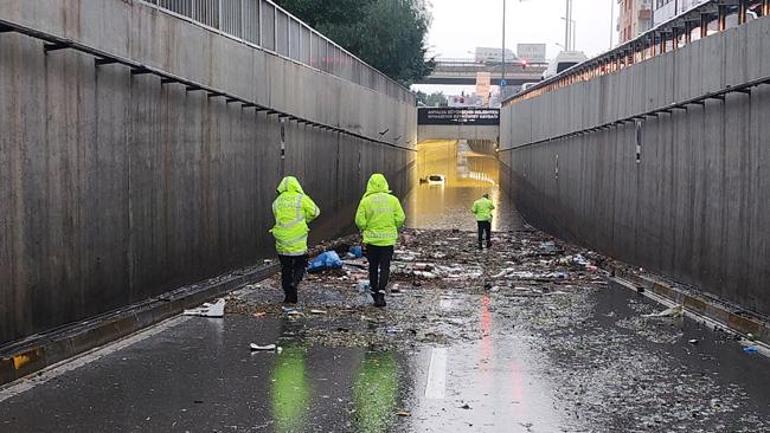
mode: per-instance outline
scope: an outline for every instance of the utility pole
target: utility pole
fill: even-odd
[[[502,25],[502,64],[501,89],[501,99],[505,98],[506,75],[506,0],[502,0],[503,2]]]
[[[614,5],[616,0],[610,0],[611,4],[610,25],[610,40],[609,49],[612,49],[614,41],[614,29],[615,25],[614,10]]]
[[[566,0],[565,27],[565,42],[564,46],[566,51],[574,51],[572,32],[572,0]]]

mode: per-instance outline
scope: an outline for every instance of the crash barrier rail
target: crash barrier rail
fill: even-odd
[[[506,105],[526,100],[579,83],[617,72],[636,64],[665,53],[677,50],[690,43],[770,14],[770,0],[711,0],[700,4],[642,34],[638,37],[594,58],[588,60],[507,99],[503,104]]]
[[[379,144],[410,151],[416,151],[412,148],[399,145],[401,137],[395,138],[393,142],[376,139],[339,127],[312,120],[293,114],[278,110],[262,105],[255,101],[230,93],[215,88],[133,60],[121,57],[99,49],[94,48],[70,39],[64,38],[23,25],[0,18],[0,34],[15,33],[22,34],[40,40],[44,42],[43,49],[46,54],[62,50],[72,49],[95,57],[94,64],[96,68],[112,65],[122,65],[131,69],[131,76],[146,75],[153,75],[158,77],[162,86],[174,84],[184,86],[188,92],[202,91],[206,93],[208,98],[223,98],[227,104],[239,104],[245,109],[254,109],[256,113],[265,112],[267,116],[275,116],[281,121],[294,121],[300,124],[305,124],[321,130],[329,131]],[[379,133],[381,137],[391,129]]]
[[[402,101],[411,101],[412,95],[408,89],[358,58],[271,1],[267,0],[139,0],[157,9],[248,45],[271,53],[358,84]]]
[[[685,111],[694,106],[704,107],[707,100],[717,100],[723,102],[728,94],[742,94],[750,96],[754,88],[764,85],[770,85],[770,75],[751,80],[739,85],[729,85],[725,88],[681,101],[673,103],[634,115],[588,128],[522,144],[501,150],[501,151],[509,151],[522,148],[585,135],[614,128],[628,124],[635,124],[639,129],[647,118],[658,118],[663,115],[670,115],[677,110]],[[641,151],[641,143],[637,142],[637,163],[640,163]]]

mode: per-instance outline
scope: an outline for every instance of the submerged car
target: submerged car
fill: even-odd
[[[443,185],[446,183],[446,179],[444,175],[438,174],[432,174],[427,177],[428,183],[430,185]]]

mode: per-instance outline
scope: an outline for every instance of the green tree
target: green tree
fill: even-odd
[[[429,94],[423,93],[425,92],[418,91],[416,96],[418,101],[429,107],[443,107],[448,105],[448,100],[446,96],[441,92],[436,92]]]
[[[388,76],[404,84],[408,85],[430,74],[435,64],[433,59],[426,60],[427,47],[426,40],[430,22],[430,16],[424,0],[278,0],[277,3],[343,47]]]

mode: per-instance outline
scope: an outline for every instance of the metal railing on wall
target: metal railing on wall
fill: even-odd
[[[408,89],[347,51],[270,0],[138,0],[156,8],[252,46],[347,80],[406,102],[414,97]]]
[[[677,50],[695,41],[743,24],[755,19],[770,15],[770,0],[711,0],[700,4],[644,33],[638,37],[596,57],[592,58],[507,99],[505,105],[526,100],[582,82],[620,71],[626,68],[665,53]]]

